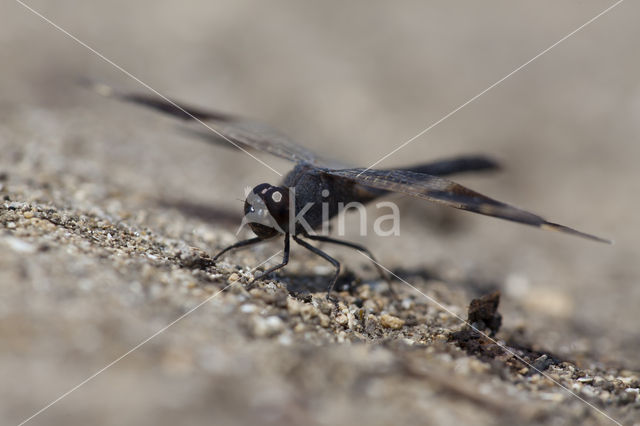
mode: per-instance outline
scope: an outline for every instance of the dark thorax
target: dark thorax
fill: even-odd
[[[305,224],[312,230],[318,229],[324,221],[329,220],[337,215],[343,207],[352,202],[367,203],[385,192],[370,188],[351,182],[346,182],[326,173],[320,168],[305,164],[299,164],[284,178],[282,186],[288,188],[293,195],[295,215],[291,215],[295,222],[295,234],[303,234],[309,231]]]

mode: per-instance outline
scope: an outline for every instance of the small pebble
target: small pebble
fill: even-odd
[[[368,312],[372,312],[376,313],[380,312],[380,307],[378,303],[373,299],[370,299],[365,301],[363,305],[363,309]]]
[[[303,320],[307,321],[315,317],[320,313],[317,308],[312,305],[308,304],[301,304],[300,309],[300,314],[303,319]]]
[[[244,304],[240,306],[240,311],[243,313],[252,313],[256,311],[257,310],[257,306],[253,304]]]
[[[592,386],[590,385],[584,385],[580,391],[581,393],[586,396],[592,398],[598,396],[598,390]],[[608,392],[604,391],[599,393],[602,395],[606,393],[608,394]]]
[[[340,314],[335,317],[336,324],[337,323],[343,326],[347,324],[348,324],[348,316],[343,313]]]
[[[255,337],[270,337],[274,336],[278,334],[283,330],[284,326],[283,320],[276,316],[270,316],[265,318],[263,317],[257,316],[253,318],[252,325],[252,332]]]
[[[541,399],[548,401],[557,402],[562,402],[564,399],[564,395],[559,393],[540,393],[539,395]]]
[[[319,309],[322,313],[327,314],[327,315],[331,313],[333,309],[333,304],[327,300],[325,299],[323,299],[321,303],[319,305]]]
[[[380,323],[383,327],[396,330],[400,329],[404,326],[405,322],[405,321],[399,318],[392,315],[387,314],[383,314],[380,319]]]
[[[291,297],[290,297],[288,298],[287,299],[287,309],[290,315],[296,315],[300,314],[301,311],[304,305],[304,304],[297,300]]]
[[[318,316],[318,317],[320,324],[321,327],[325,328],[329,327],[330,323],[330,319],[327,315],[320,313]]]
[[[371,298],[372,294],[370,285],[365,284],[358,287],[357,295],[363,300],[367,300]]]
[[[552,360],[548,358],[547,354],[543,354],[535,360],[534,361],[532,365],[536,371],[541,371],[539,372],[546,370],[548,366],[552,363]]]
[[[599,394],[599,398],[605,403],[610,402],[611,398],[611,393],[607,391],[603,391]],[[596,395],[597,394],[592,395],[595,397]]]
[[[401,305],[403,310],[409,310],[413,308],[414,304],[413,300],[409,298],[405,298],[404,300],[403,298]]]
[[[447,342],[449,338],[448,337],[447,335],[443,334],[438,334],[433,336],[433,340],[436,341],[443,342]]]

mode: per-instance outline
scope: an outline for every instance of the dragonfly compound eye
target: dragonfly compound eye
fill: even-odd
[[[272,187],[264,193],[263,199],[271,215],[280,226],[284,228],[288,224],[289,206],[289,191],[287,188],[279,187]]]

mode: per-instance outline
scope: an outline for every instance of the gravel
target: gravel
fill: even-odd
[[[361,237],[348,220],[349,238],[370,248],[380,261],[424,294],[398,282],[394,300],[363,257],[335,249],[344,266],[334,304],[324,298],[330,267],[311,254],[295,249],[289,266],[265,281],[256,280],[254,268],[282,248],[270,243],[211,262],[214,252],[236,241],[244,187],[278,178],[246,155],[188,139],[171,120],[88,93],[75,83],[82,76],[137,91],[140,87],[12,1],[3,9],[0,54],[4,77],[0,82],[0,422],[17,425],[71,389],[76,389],[30,421],[33,425],[318,424],[478,424],[613,424],[600,410],[623,424],[637,424],[640,417],[640,339],[637,306],[640,295],[638,189],[638,28],[634,3],[625,2],[390,158],[387,167],[464,153],[494,154],[506,167],[500,175],[463,177],[462,183],[572,226],[617,240],[613,248],[401,199],[401,237]],[[601,11],[599,1],[467,3],[464,8],[453,2],[299,2],[193,1],[188,8],[168,0],[92,2],[32,0],[31,5],[165,95],[262,119],[327,155],[365,167]],[[274,168],[285,173],[290,165],[263,157]],[[493,341],[459,320],[468,318]]]
[[[605,424],[607,419],[576,396],[618,419],[633,419],[640,413],[639,373],[599,361],[589,368],[579,367],[574,361],[541,350],[507,322],[499,332],[498,292],[469,302],[473,328],[405,286],[396,300],[387,294],[384,283],[352,281],[348,291],[339,292],[337,303],[328,302],[316,283],[283,274],[283,280],[254,280],[248,260],[219,268],[211,263],[209,252],[195,247],[204,244],[193,232],[171,237],[167,228],[189,229],[189,218],[155,208],[141,220],[122,203],[110,210],[117,196],[75,202],[75,184],[52,186],[35,173],[23,178],[9,169],[0,207],[0,243],[3,247],[1,325],[3,366],[21,365],[43,386],[28,392],[30,382],[15,383],[15,389],[3,395],[5,410],[15,422],[20,414],[35,410],[57,391],[62,391],[184,314],[196,310],[151,340],[95,382],[103,387],[125,386],[121,396],[108,396],[109,404],[124,404],[125,394],[140,402],[139,390],[146,389],[152,399],[159,390],[148,387],[177,385],[172,400],[158,403],[157,423],[170,422],[175,415],[198,416],[216,412],[232,422],[254,421],[277,424],[363,422],[382,425],[396,418],[410,423],[422,418],[474,423],[506,422],[516,418],[525,423],[561,418],[568,423]],[[65,410],[99,423],[103,411],[88,401],[91,391],[79,397],[84,406],[61,403]],[[441,288],[437,298],[448,307],[464,299]],[[418,283],[423,292],[440,284],[432,279]],[[135,409],[124,419],[135,420],[141,411]],[[477,330],[498,333],[494,341]],[[134,376],[144,385],[125,385]],[[115,188],[105,188],[104,193],[119,193]],[[293,280],[297,292],[287,290]],[[313,257],[301,262],[312,266]],[[164,214],[172,219],[159,221]]]

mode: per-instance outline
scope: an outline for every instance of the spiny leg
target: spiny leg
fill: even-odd
[[[331,292],[332,292],[339,275],[340,271],[340,263],[335,259],[330,256],[326,253],[311,245],[310,244],[294,235],[293,238],[297,243],[319,256],[330,262],[336,269],[335,273],[328,288],[327,295],[327,299],[331,299]]]
[[[283,258],[281,263],[270,268],[263,272],[257,279],[263,279],[269,274],[283,267],[288,264],[289,259],[290,247],[290,235],[286,232],[284,242],[284,249]]]
[[[214,262],[221,256],[228,251],[249,246],[260,242],[264,240],[258,237],[257,237],[249,239],[245,240],[236,243],[228,247],[227,247],[214,256],[212,260]]]
[[[349,247],[361,252],[365,253],[370,259],[376,268],[381,278],[387,283],[390,292],[395,298],[397,295],[393,286],[390,279],[375,258],[371,252],[365,247],[355,243],[340,240],[329,237],[317,235],[305,235],[306,238],[313,240],[325,242],[332,243]]]

